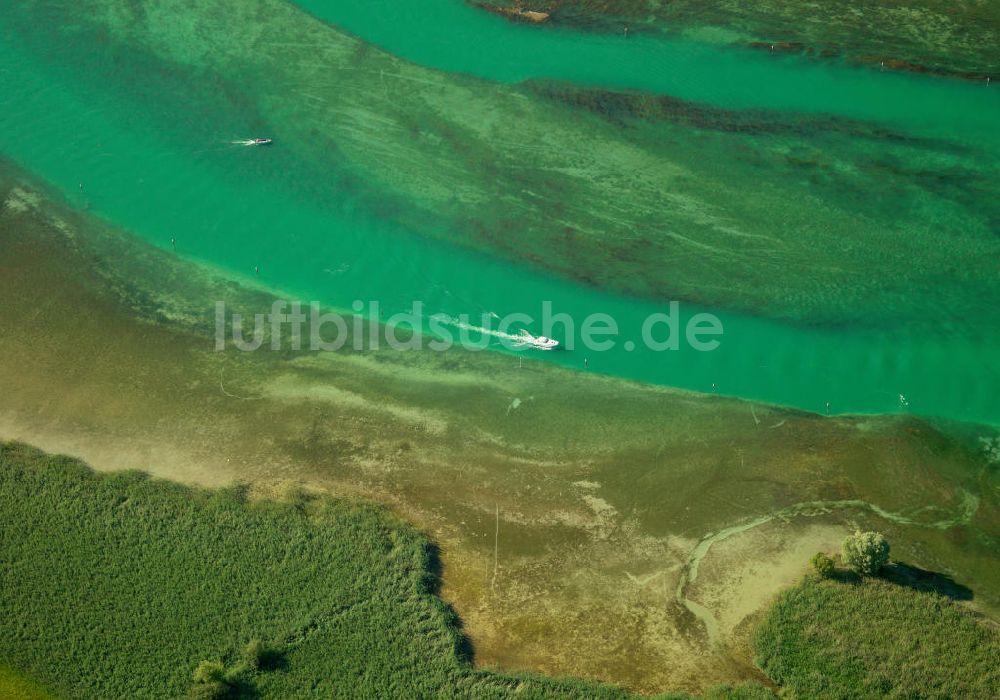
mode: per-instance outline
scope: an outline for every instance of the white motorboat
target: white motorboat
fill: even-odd
[[[543,350],[552,350],[559,346],[559,342],[553,339],[543,336],[534,336],[526,330],[521,330],[519,334],[517,342],[522,345],[526,345]]]

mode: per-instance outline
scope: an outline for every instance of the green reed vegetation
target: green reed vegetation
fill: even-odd
[[[772,678],[800,698],[977,698],[1000,697],[1000,633],[995,625],[982,621],[941,593],[914,589],[885,579],[838,576],[833,578],[812,577],[782,595],[769,612],[759,630],[756,642],[759,665]]]
[[[0,445],[0,622],[0,659],[68,697],[177,697],[214,688],[234,697],[433,697],[622,698],[627,692],[583,681],[499,674],[475,670],[469,663],[469,647],[450,608],[434,595],[436,558],[433,547],[416,532],[378,510],[297,494],[284,502],[248,500],[245,489],[197,490],[132,472],[98,475],[74,459],[50,456],[18,443]],[[758,685],[712,690],[709,697],[754,699],[771,695]],[[0,669],[0,689],[14,686],[20,677]]]

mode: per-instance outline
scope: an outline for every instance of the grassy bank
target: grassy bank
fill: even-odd
[[[81,464],[14,444],[0,450],[0,511],[4,567],[0,613],[7,629],[0,642],[1,657],[66,695],[76,697],[175,697],[187,692],[195,666],[204,659],[219,659],[232,668],[246,642],[259,637],[275,647],[280,655],[275,672],[254,674],[245,681],[269,697],[315,696],[424,697],[441,692],[489,696],[523,684],[541,696],[570,697],[577,685],[475,674],[462,661],[464,646],[450,610],[431,594],[433,552],[418,534],[372,510],[332,502],[248,503],[238,490],[196,491],[134,473],[97,476]],[[616,692],[588,685],[587,692],[600,697],[619,697]]]
[[[983,698],[1000,696],[1000,635],[995,624],[975,618],[968,610],[937,593],[922,591],[882,579],[848,580],[808,580],[782,595],[768,614],[758,633],[757,650],[761,667],[774,679],[802,698]]]
[[[193,670],[206,659],[223,665],[228,697],[292,697],[635,698],[621,689],[589,682],[477,670],[470,664],[471,650],[452,611],[436,596],[436,551],[420,534],[379,510],[293,492],[284,501],[250,499],[245,489],[198,490],[151,478],[138,472],[97,475],[79,461],[47,455],[21,443],[0,443],[0,627],[0,697],[29,700],[53,697],[38,682],[66,697],[181,697],[191,694]],[[925,590],[939,578],[903,573],[894,580],[807,580],[782,595],[763,620],[755,642],[761,668],[786,691],[803,698],[985,698],[1000,694],[1000,631],[942,595]],[[703,696],[706,700],[767,700],[773,692],[753,683],[734,688],[720,685]],[[258,667],[248,666],[244,649],[250,640],[261,640],[266,650]],[[942,578],[951,594],[971,597],[971,592]],[[662,700],[682,700],[692,696],[668,692]]]
[[[474,670],[468,663],[468,648],[451,610],[434,595],[436,552],[419,534],[377,510],[297,495],[287,502],[249,501],[242,489],[194,490],[133,472],[99,476],[77,461],[49,456],[18,443],[0,445],[0,590],[0,658],[68,697],[178,697],[190,691],[193,671],[203,659],[223,662],[234,695],[270,697],[455,697],[620,698],[629,694],[610,687],[578,681],[503,675]],[[0,688],[6,697],[43,698],[42,693],[0,665]],[[242,649],[252,639],[261,639],[271,651],[258,671],[242,667]],[[718,691],[712,697],[768,697],[761,688]]]

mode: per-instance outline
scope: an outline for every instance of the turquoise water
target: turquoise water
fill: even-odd
[[[373,0],[359,4],[331,0],[299,0],[295,3],[315,16],[395,54],[426,66],[506,82],[548,77],[588,85],[644,90],[731,108],[766,108],[838,115],[883,121],[925,135],[937,135],[997,147],[1000,139],[996,124],[1000,109],[1000,92],[985,85],[912,75],[850,68],[831,62],[808,62],[795,57],[774,56],[759,51],[640,36],[630,37],[591,35],[514,23],[455,0]]]
[[[730,395],[825,412],[900,412],[1000,423],[997,327],[979,327],[976,315],[962,309],[918,331],[807,328],[719,311],[725,330],[720,349],[710,353],[626,350],[624,340],[639,341],[637,329],[648,314],[666,310],[662,304],[625,298],[441,243],[393,224],[349,185],[353,172],[349,163],[324,178],[322,204],[315,194],[319,174],[289,172],[296,162],[279,146],[252,150],[231,144],[235,137],[264,133],[252,113],[241,124],[233,115],[212,113],[210,87],[202,96],[172,94],[168,75],[163,94],[127,95],[103,81],[101,72],[153,71],[154,66],[107,64],[80,66],[62,60],[55,46],[48,56],[12,34],[0,34],[0,89],[5,97],[0,119],[0,152],[59,187],[71,200],[165,249],[176,236],[180,254],[247,279],[260,264],[262,283],[297,297],[347,308],[355,299],[380,301],[384,318],[421,299],[428,314],[539,313],[543,299],[579,320],[596,311],[614,315],[623,333],[614,351],[534,353],[530,356],[581,370],[586,358],[592,371],[698,391]],[[357,4],[304,2],[308,10],[402,56],[440,68],[465,71],[503,82],[538,76],[654,90],[731,107],[768,106],[863,117],[905,126],[909,132],[974,142],[987,159],[994,156],[998,136],[991,127],[1000,108],[997,93],[981,86],[817,65],[691,44],[575,36],[513,26],[450,2],[429,3]],[[208,106],[189,109],[183,102],[198,97]],[[222,115],[231,118],[222,127],[211,122]],[[704,310],[685,306],[686,315]],[[463,40],[474,30],[477,42]]]

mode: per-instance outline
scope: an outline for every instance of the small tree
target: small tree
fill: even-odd
[[[215,682],[224,682],[224,665],[218,661],[206,661],[200,663],[194,672],[193,679],[195,683],[207,684]]]
[[[225,678],[224,665],[218,661],[202,661],[196,669],[193,675],[194,684],[189,693],[190,698],[198,700],[219,700],[226,697],[231,689]]]
[[[822,552],[818,552],[811,558],[810,562],[816,574],[822,578],[831,578],[835,572],[835,561],[829,556]]]
[[[259,671],[266,661],[269,651],[265,643],[259,639],[253,639],[244,647],[242,658],[242,662],[246,669],[253,671]]]
[[[858,573],[865,576],[872,576],[878,573],[889,561],[890,546],[888,541],[881,533],[873,532],[857,532],[845,539],[842,548],[843,559],[850,567]]]

